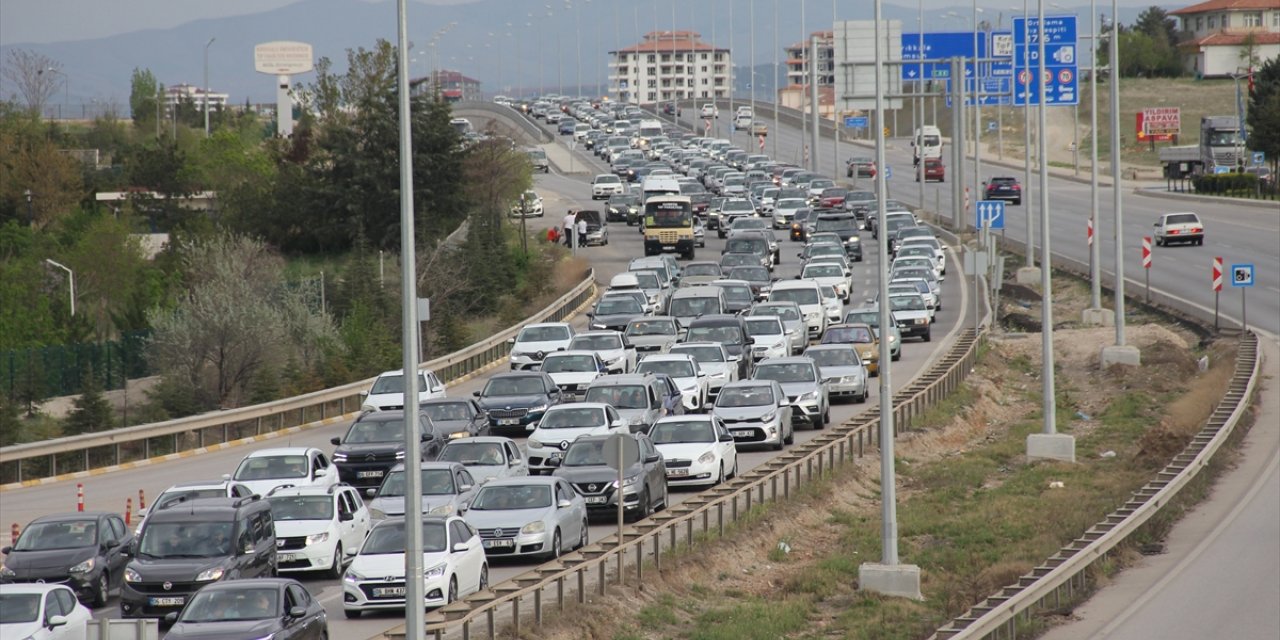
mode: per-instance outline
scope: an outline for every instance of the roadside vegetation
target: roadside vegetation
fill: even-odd
[[[327,58],[318,62],[316,81],[299,89],[302,104],[292,138],[277,138],[272,121],[243,108],[213,111],[210,137],[204,137],[204,114],[188,100],[171,109],[157,102],[164,89],[146,68],[133,72],[130,120],[107,115],[86,123],[64,124],[40,119],[38,110],[16,102],[0,102],[0,357],[5,362],[0,384],[0,445],[229,408],[320,389],[400,367],[399,209],[394,47],[382,40],[371,49],[348,50],[347,73],[336,74]],[[423,359],[454,351],[526,316],[577,282],[584,268],[544,242],[522,242],[506,215],[510,202],[533,181],[527,161],[508,139],[464,140],[450,124],[450,106],[426,94],[413,96],[414,212],[418,238],[418,295],[432,299],[433,320],[424,324]],[[103,406],[101,392],[140,375],[160,375],[147,400],[121,416]],[[39,414],[41,400],[82,390],[90,397],[64,422]],[[193,195],[216,192],[210,211],[192,210]],[[66,272],[47,261],[63,264],[75,274],[74,316]],[[121,201],[97,201],[101,192],[124,192]]]

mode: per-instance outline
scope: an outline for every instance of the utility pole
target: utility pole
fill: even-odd
[[[1098,43],[1099,35],[1096,0],[1090,0],[1090,52],[1091,68],[1089,81],[1090,93],[1090,196],[1091,200],[1089,237],[1090,267],[1090,307],[1083,311],[1083,319],[1086,324],[1104,325],[1109,322],[1114,323],[1114,317],[1109,310],[1103,309],[1101,305],[1101,275],[1100,270],[1101,254],[1098,185],[1099,168],[1098,163],[1098,130],[1097,111],[1098,107],[1097,78],[1099,67],[1097,60],[1099,50]]]
[[[818,61],[820,37],[813,34],[810,39],[811,44],[809,57],[810,77],[810,91],[812,111],[811,147],[809,155],[810,161],[810,170],[816,173],[818,172],[820,113],[818,82]]]
[[[204,124],[204,132],[207,139],[210,135],[210,91],[208,67],[208,60],[209,48],[217,38],[211,37],[206,44],[204,48]]]

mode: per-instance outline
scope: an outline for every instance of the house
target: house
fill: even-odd
[[[1264,61],[1280,55],[1280,0],[1209,0],[1170,12],[1171,16],[1180,21],[1182,38],[1178,44],[1187,71],[1199,77],[1228,77],[1250,67],[1247,51],[1252,48],[1255,61]]]

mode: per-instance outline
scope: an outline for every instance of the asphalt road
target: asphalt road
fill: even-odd
[[[314,446],[330,452],[329,438],[345,433],[347,423],[310,430],[293,436],[209,453],[200,456],[92,477],[85,481],[87,509],[123,509],[125,498],[136,497],[140,488],[153,497],[176,482],[202,478],[215,478],[232,471],[244,456],[255,449],[283,446]],[[0,523],[26,523],[39,515],[75,510],[75,480],[7,491],[0,498]],[[305,576],[298,576],[329,613],[330,638],[369,638],[403,623],[402,616],[391,614],[367,614],[358,620],[345,620],[341,610],[341,588],[337,580]],[[535,188],[544,198],[546,217],[526,221],[531,229],[544,229],[559,222],[568,207],[590,208],[589,175],[566,176],[555,173],[535,176]],[[644,254],[637,229],[616,223],[610,226],[610,245],[581,250],[596,269],[597,281],[606,283],[611,276],[625,270],[630,259]],[[952,341],[939,339],[931,343],[907,342],[902,349],[902,360],[892,364],[893,388],[900,388]],[[936,316],[940,335],[958,328],[967,299],[956,268],[943,283],[944,308]],[[877,257],[869,252],[866,261],[855,266],[853,303],[875,295]],[[797,275],[799,244],[784,240],[777,276],[783,280]],[[835,404],[830,412],[833,423],[840,423],[878,401],[878,378],[873,378],[872,394],[867,405]],[[490,578],[495,584],[525,571],[533,564],[507,561],[494,562]],[[770,451],[749,451],[740,456],[740,468],[745,471],[777,455]],[[484,386],[485,375],[449,388],[450,396],[464,396]],[[724,243],[709,233],[706,249],[699,249],[700,257],[717,258]],[[99,619],[119,616],[115,598],[105,607],[94,613]],[[579,149],[576,161],[604,170],[602,162]],[[613,533],[612,526],[594,525],[590,535],[593,540]],[[817,431],[796,431],[796,439],[799,444],[815,436]],[[672,492],[673,503],[678,503],[695,492]],[[583,318],[575,318],[575,325],[582,329]],[[949,264],[960,264],[952,255]],[[870,243],[870,234],[864,234],[864,241]],[[492,371],[506,370],[501,365]]]

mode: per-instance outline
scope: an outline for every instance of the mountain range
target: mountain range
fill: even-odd
[[[453,69],[480,80],[486,93],[532,93],[539,89],[572,93],[580,73],[585,94],[595,93],[597,81],[607,91],[607,51],[635,43],[644,32],[674,28],[697,30],[705,41],[733,49],[736,64],[746,64],[752,36],[748,2],[734,2],[733,33],[727,33],[728,1],[675,3],[671,0],[588,1],[568,11],[558,4],[539,4],[526,0],[486,0],[454,5],[429,5],[409,1],[411,76],[427,76],[433,67]],[[69,103],[74,114],[84,105],[113,105],[121,114],[127,111],[131,70],[147,67],[165,85],[203,84],[203,52],[210,37],[208,68],[211,90],[229,93],[231,103],[274,101],[274,80],[253,69],[253,45],[274,40],[293,40],[312,43],[316,57],[329,57],[337,71],[345,70],[346,49],[372,46],[378,38],[396,40],[396,4],[391,0],[369,2],[346,0],[301,0],[293,4],[253,14],[197,20],[166,29],[147,29],[102,38],[48,43],[6,43],[0,46],[0,57],[13,47],[44,53],[61,64],[67,83],[52,97],[51,103]],[[770,66],[776,56],[774,24],[779,46],[788,46],[810,31],[831,28],[831,3],[810,1],[802,28],[797,0],[783,0],[775,23],[773,1],[752,0],[755,4],[755,63]],[[972,7],[959,5],[951,9],[929,10],[924,17],[929,31],[967,31]],[[903,20],[903,32],[915,32],[918,12],[912,5],[884,5],[884,18]],[[859,0],[839,0],[840,20],[871,20],[872,6]],[[1012,11],[993,16],[989,10],[980,19],[1008,29]],[[1141,9],[1121,6],[1120,22],[1130,23]],[[11,98],[15,90],[0,80],[0,96]],[[1087,17],[1088,5],[1065,10]],[[314,74],[294,76],[294,83],[312,81]],[[447,29],[435,47],[428,45],[437,34]],[[945,17],[950,10],[966,18]],[[759,91],[770,90],[762,80]]]

